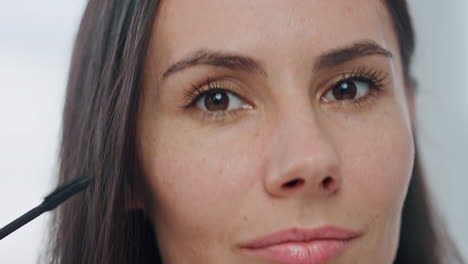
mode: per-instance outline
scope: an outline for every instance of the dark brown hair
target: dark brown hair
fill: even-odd
[[[126,211],[125,204],[129,201],[141,175],[135,149],[136,117],[141,74],[152,27],[160,1],[142,0],[123,1],[119,0],[89,0],[75,44],[67,89],[63,121],[63,129],[60,156],[59,185],[83,175],[93,177],[87,192],[76,196],[57,209],[51,229],[51,242],[47,262],[57,264],[85,263],[89,264],[160,263],[154,230],[142,211]],[[403,210],[401,234],[396,260],[397,264],[426,264],[463,263],[455,249],[434,216],[418,158],[416,153],[415,166]],[[400,46],[403,68],[409,89],[414,87],[410,72],[411,59],[414,48],[414,33],[405,0],[386,0],[385,3],[393,20]]]

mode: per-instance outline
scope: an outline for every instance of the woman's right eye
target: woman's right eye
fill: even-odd
[[[224,111],[231,111],[243,108],[245,104],[240,97],[232,92],[217,88],[213,89],[206,91],[199,95],[196,102],[196,106],[202,110],[211,112]]]

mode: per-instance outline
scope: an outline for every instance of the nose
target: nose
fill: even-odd
[[[337,193],[342,185],[342,176],[340,172],[340,164],[338,154],[334,146],[330,135],[327,135],[326,130],[319,120],[312,115],[308,115],[306,119],[300,119],[296,114],[296,118],[284,118],[278,121],[275,131],[272,135],[273,140],[268,151],[268,159],[266,172],[264,182],[264,186],[270,196],[283,198],[292,196],[313,197],[328,197]]]

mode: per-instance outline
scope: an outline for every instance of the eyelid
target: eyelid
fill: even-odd
[[[338,73],[333,75],[333,76],[322,81],[318,84],[318,88],[319,86],[326,90],[319,95],[321,99],[330,89],[340,82],[348,80],[356,80],[369,79],[373,81],[378,87],[374,87],[377,88],[389,85],[388,72],[375,69],[371,67],[367,66],[359,66],[350,70],[342,71]]]
[[[341,112],[341,109],[352,108],[359,111],[363,111],[372,105],[386,92],[387,86],[391,84],[391,78],[388,78],[389,74],[387,71],[382,71],[368,67],[361,66],[350,72],[343,72],[328,79],[325,92],[320,96],[319,100],[329,107]],[[354,99],[340,100],[333,100],[324,102],[323,98],[333,89],[339,84],[348,81],[352,81],[363,82],[369,85],[369,89],[366,95]]]
[[[195,105],[196,103],[206,92],[211,91],[218,89],[224,91],[230,92],[244,101],[248,104],[252,104],[242,95],[244,89],[240,83],[234,79],[225,77],[223,78],[208,78],[198,84],[192,84],[190,88],[185,90],[185,95],[186,103],[179,108],[187,109]]]

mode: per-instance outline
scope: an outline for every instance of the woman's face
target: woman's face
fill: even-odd
[[[410,102],[405,93],[399,48],[391,19],[382,1],[372,0],[339,1],[299,0],[240,0],[230,1],[208,0],[163,0],[157,13],[144,69],[143,85],[138,118],[138,148],[148,194],[145,200],[145,211],[151,216],[164,263],[326,263],[392,263],[398,243],[401,211],[413,166],[414,149],[409,108]]]

